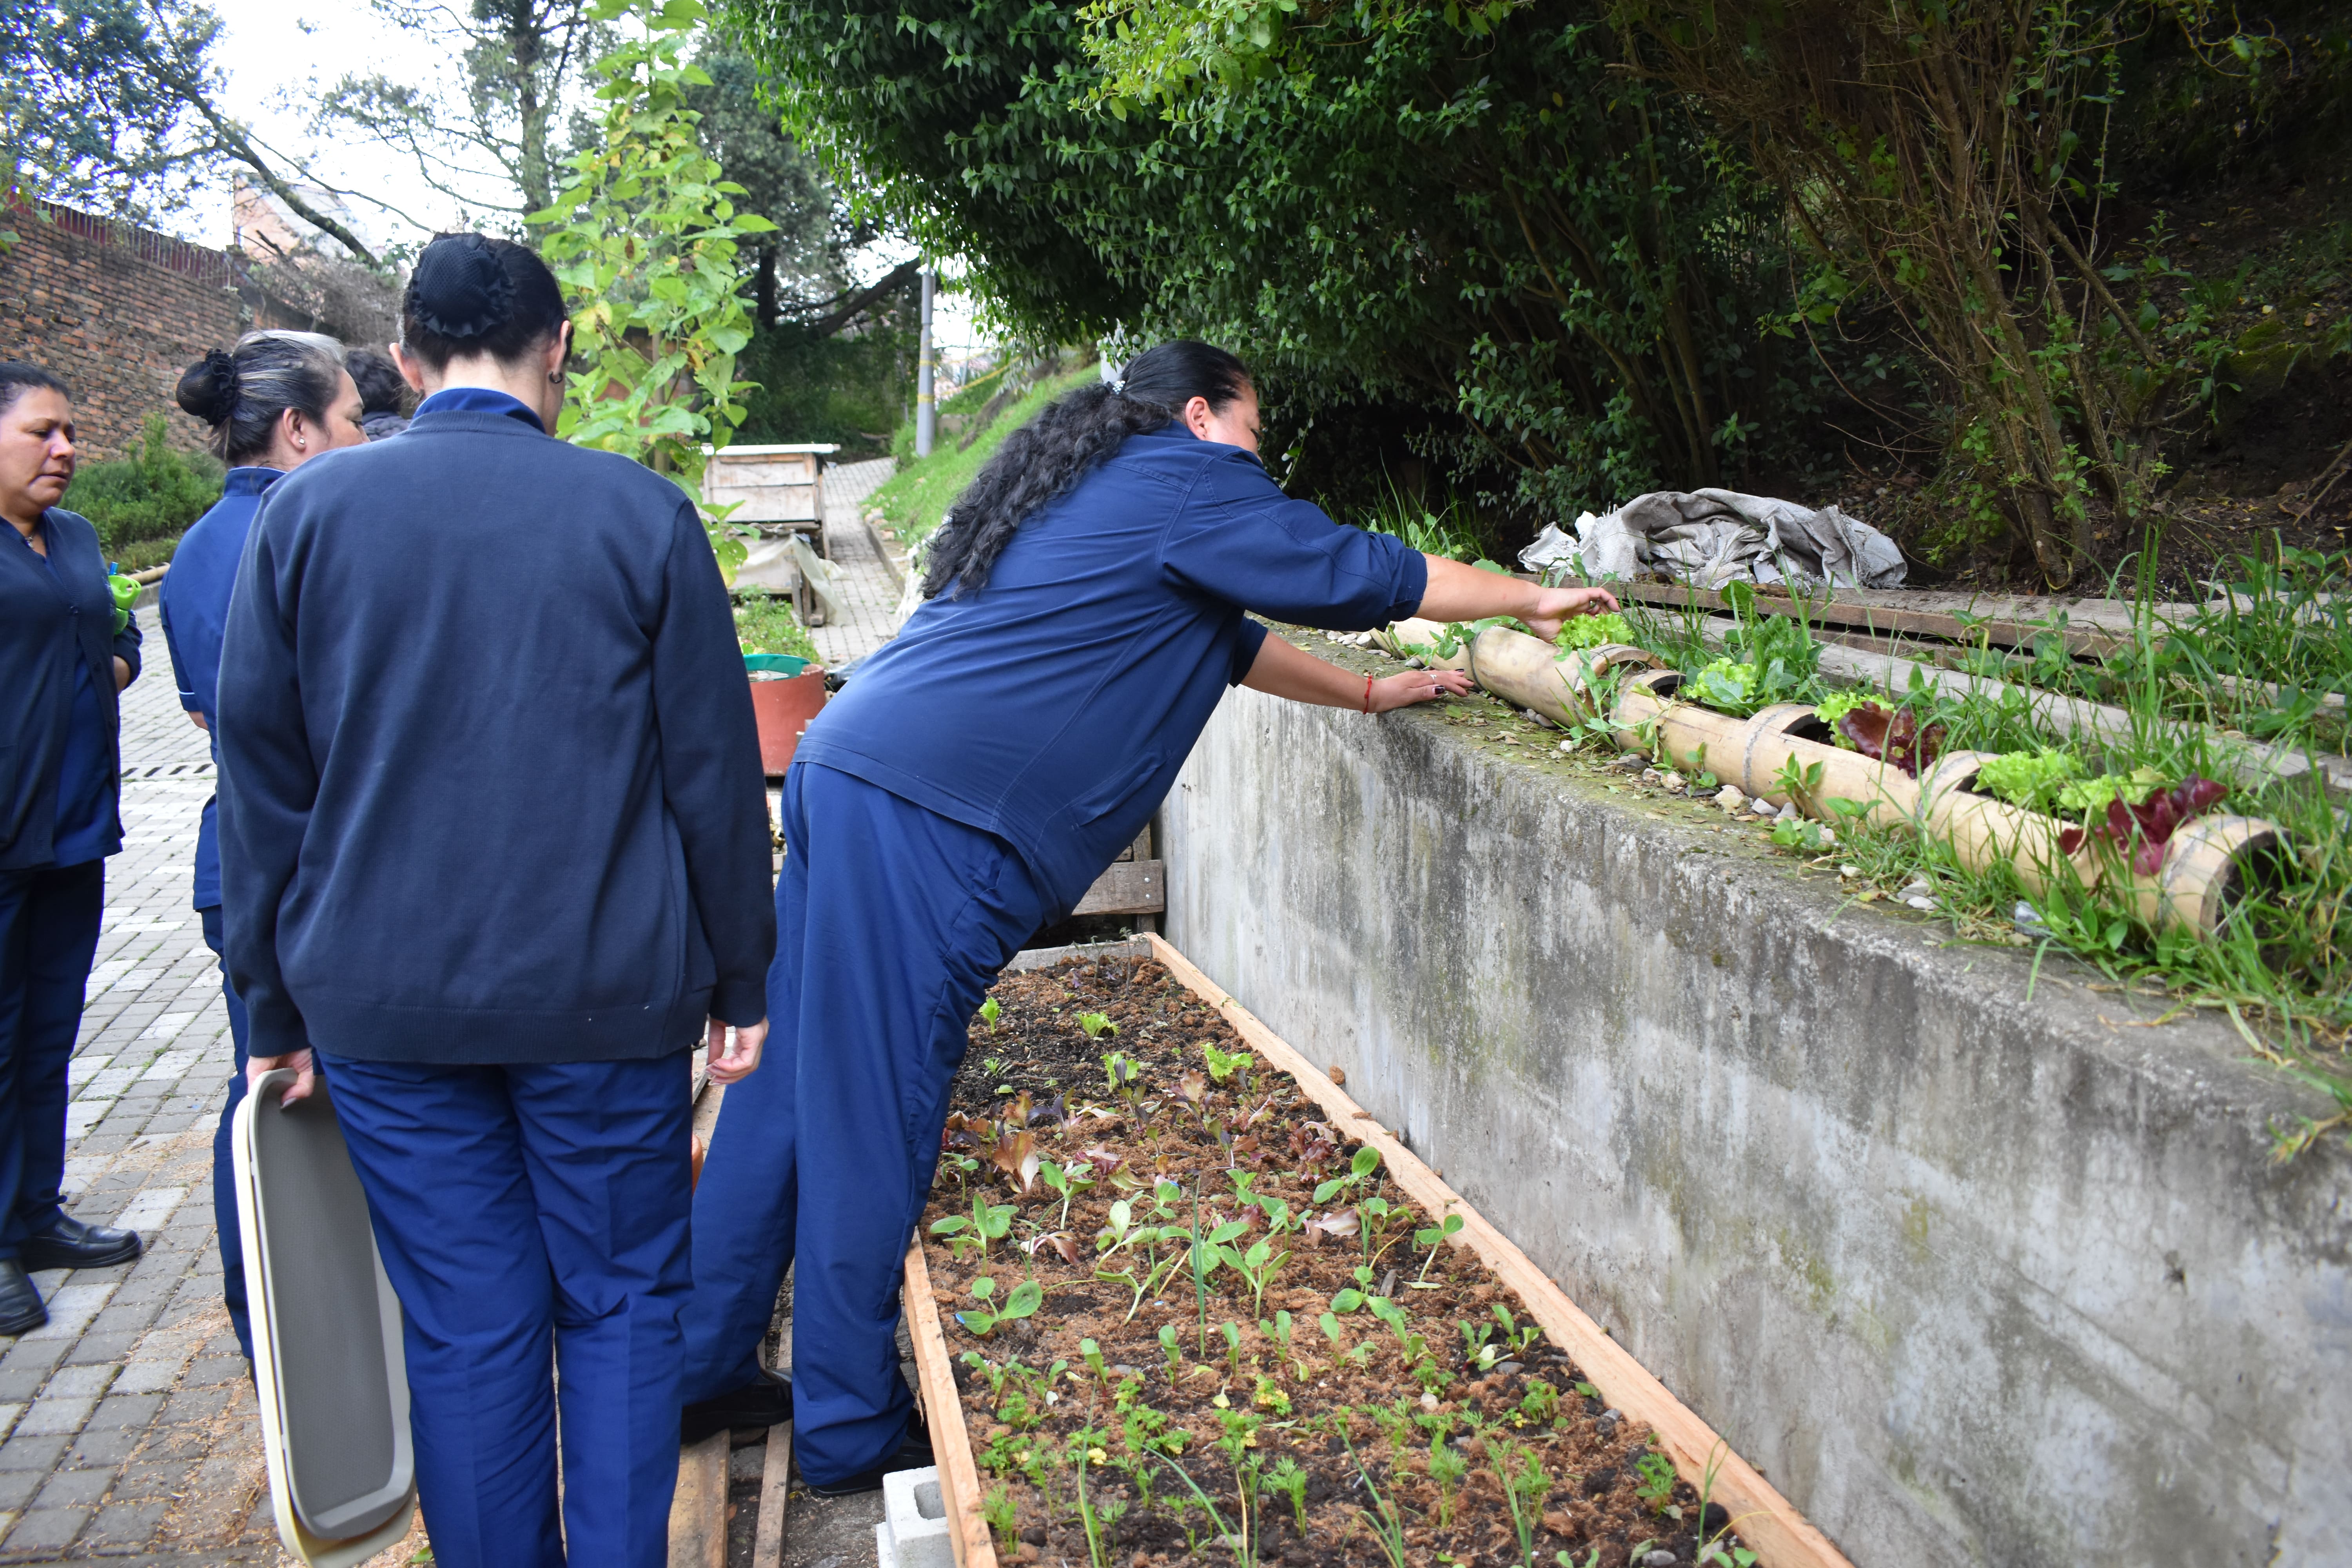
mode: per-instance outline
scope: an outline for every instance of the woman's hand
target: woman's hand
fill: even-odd
[[[1471,681],[1466,673],[1445,670],[1417,670],[1381,679],[1354,673],[1305,653],[1277,635],[1266,636],[1243,685],[1287,700],[1360,711],[1379,712],[1468,690]]]
[[[1539,637],[1548,641],[1557,637],[1566,618],[1615,612],[1621,605],[1608,589],[1598,587],[1539,589],[1538,608],[1519,616]]]
[[[715,1016],[707,1021],[707,1063],[710,1079],[724,1087],[749,1076],[758,1067],[768,1026],[767,1019],[751,1026],[734,1027],[731,1044],[728,1038],[730,1026]]]
[[[1424,669],[1410,671],[1371,682],[1370,710],[1378,713],[1436,700],[1443,697],[1465,695],[1472,688],[1471,677],[1465,671],[1444,669]]]
[[[1416,616],[1441,623],[1465,622],[1506,615],[1525,622],[1538,636],[1548,640],[1556,637],[1563,622],[1573,616],[1618,610],[1617,599],[1604,588],[1543,588],[1533,583],[1435,556],[1428,556],[1429,581]]]
[[[249,1058],[247,1068],[247,1081],[249,1091],[257,1087],[264,1075],[280,1068],[289,1068],[297,1073],[296,1082],[286,1089],[280,1100],[281,1108],[289,1107],[310,1096],[316,1088],[317,1079],[312,1050],[304,1048],[279,1056]]]

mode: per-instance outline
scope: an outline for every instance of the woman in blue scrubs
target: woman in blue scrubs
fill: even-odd
[[[772,1033],[764,1071],[728,1090],[695,1203],[684,1436],[793,1418],[795,1458],[812,1490],[830,1496],[877,1488],[884,1472],[929,1464],[894,1348],[900,1260],[933,1177],[949,1085],[983,991],[1027,937],[1063,917],[1156,809],[1226,688],[1236,683],[1295,700],[1376,713],[1467,689],[1466,676],[1426,669],[1371,679],[1312,658],[1244,614],[1336,629],[1367,629],[1414,614],[1446,622],[1510,614],[1549,637],[1568,616],[1616,607],[1605,590],[1546,588],[1412,551],[1395,539],[1335,524],[1312,505],[1285,497],[1258,461],[1258,397],[1241,362],[1208,345],[1179,341],[1139,356],[1118,383],[1069,394],[1007,439],[934,537],[919,609],[807,730],[782,790],[784,866],[777,890],[778,945],[768,984]],[[794,1263],[793,1386],[787,1389],[757,1358],[786,1267]]]
[[[283,1066],[298,1076],[280,1103],[325,1088],[367,1200],[380,1257],[401,1303],[419,1503],[442,1568],[660,1568],[678,1458],[679,1307],[688,1289],[692,1047],[707,1044],[712,1078],[734,1081],[758,1063],[773,934],[770,834],[754,718],[725,584],[695,504],[673,481],[625,458],[554,439],[571,331],[553,274],[519,244],[458,234],[426,246],[405,289],[399,360],[423,397],[406,432],[306,464],[277,483],[249,528],[219,666],[220,837],[228,973],[249,1011],[251,1075]]]
[[[133,617],[119,629],[97,535],[89,521],[58,506],[72,479],[76,458],[74,418],[66,384],[43,368],[0,361],[0,512],[11,526],[0,531],[0,1336],[25,1333],[48,1320],[28,1270],[114,1265],[140,1256],[136,1233],[84,1224],[61,1209],[68,1074],[104,907],[103,859],[121,848],[118,696],[139,671],[141,632]]]
[[[212,448],[229,465],[222,499],[184,534],[159,592],[159,616],[173,667],[180,702],[196,727],[214,731],[222,637],[237,568],[254,517],[270,486],[314,456],[365,442],[361,394],[344,366],[342,345],[323,334],[263,330],[246,334],[230,353],[214,349],[183,375],[174,395],[181,408],[210,426]],[[223,984],[236,1059],[214,1143],[214,1200],[223,1269],[223,1297],[247,1360],[253,1357],[230,1144],[232,1119],[244,1096],[249,1036],[247,1011],[223,970]],[[202,812],[194,870],[193,906],[199,915],[204,940],[218,961],[225,951],[215,800],[207,800]],[[211,746],[217,771],[219,747]]]

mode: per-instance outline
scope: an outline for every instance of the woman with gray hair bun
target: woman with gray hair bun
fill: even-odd
[[[342,344],[319,333],[261,330],[243,336],[232,351],[213,350],[183,374],[175,396],[182,408],[210,426],[210,447],[232,466],[224,481],[224,496],[183,536],[159,593],[159,609],[183,706],[196,725],[214,733],[213,754],[217,772],[216,696],[223,629],[247,535],[268,489],[289,471],[327,451],[365,443],[360,393],[345,367]],[[245,1091],[248,1034],[246,1008],[223,974],[236,1062],[214,1142],[214,1199],[224,1268],[223,1292],[236,1333],[249,1361],[252,1353],[229,1142],[232,1117]],[[192,898],[206,943],[218,959],[223,950],[223,918],[215,802],[207,800],[201,815]]]

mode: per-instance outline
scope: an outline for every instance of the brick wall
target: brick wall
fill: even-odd
[[[159,408],[169,413],[177,442],[194,447],[205,428],[174,407],[171,394],[182,372],[208,348],[229,346],[246,328],[250,315],[237,295],[232,259],[226,253],[42,203],[38,213],[20,207],[4,215],[18,243],[0,256],[0,357],[26,361],[54,371],[72,387],[85,459],[116,457],[139,439],[145,418]]]

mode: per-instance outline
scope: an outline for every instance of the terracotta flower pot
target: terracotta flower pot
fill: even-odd
[[[747,656],[747,671],[758,729],[763,773],[772,776],[782,774],[789,766],[805,725],[821,711],[826,700],[824,667],[785,656]]]

